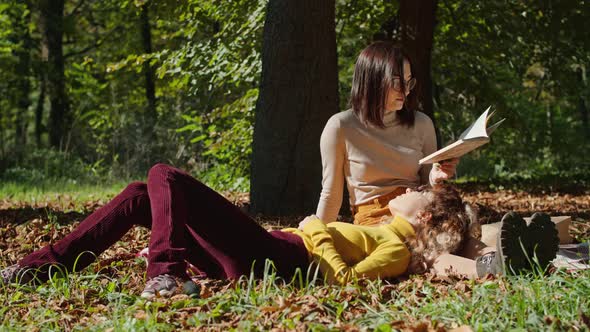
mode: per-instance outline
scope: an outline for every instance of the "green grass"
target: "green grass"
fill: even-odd
[[[26,183],[9,181],[5,180],[0,182],[0,197],[14,201],[24,201],[33,204],[39,202],[50,201],[55,202],[64,201],[81,202],[94,200],[107,199],[112,197],[121,191],[130,181],[108,181],[104,183],[79,183],[72,180],[58,179],[46,180],[35,183]]]
[[[293,329],[304,326],[312,331],[340,330],[350,327],[370,330],[387,331],[424,323],[433,328],[444,326],[448,328],[464,325],[471,326],[475,331],[536,330],[587,330],[581,315],[590,315],[590,272],[586,271],[576,275],[558,272],[550,276],[514,277],[489,280],[428,279],[420,276],[394,285],[379,281],[361,281],[344,287],[323,285],[312,281],[285,284],[269,272],[264,279],[243,278],[234,284],[226,282],[210,287],[209,297],[195,299],[180,295],[171,299],[152,302],[141,299],[129,287],[133,279],[139,277],[132,272],[119,271],[128,277],[112,277],[90,272],[92,267],[85,272],[55,279],[36,288],[25,286],[0,287],[0,330],[15,331],[36,328],[42,330],[67,330],[164,331],[200,327],[223,330],[248,330]]]

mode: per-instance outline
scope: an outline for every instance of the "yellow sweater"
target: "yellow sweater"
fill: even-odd
[[[403,274],[406,270],[410,260],[410,252],[404,244],[404,240],[409,237],[415,236],[414,227],[407,221],[397,215],[390,224],[384,225],[378,227],[354,225],[349,223],[335,222],[325,224],[319,219],[312,220],[305,225],[302,231],[294,228],[282,229],[284,231],[296,234],[302,238],[311,257],[319,262],[319,268],[325,278],[330,282],[337,282],[343,284],[355,277],[366,277],[371,279],[396,277]]]

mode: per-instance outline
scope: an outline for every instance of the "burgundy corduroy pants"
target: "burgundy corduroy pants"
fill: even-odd
[[[130,184],[110,202],[90,215],[71,233],[59,241],[32,253],[19,262],[20,266],[40,269],[36,277],[47,280],[49,265],[58,264],[70,271],[78,271],[89,265],[97,256],[123,237],[134,224],[151,228],[147,274],[148,279],[165,273],[186,279],[186,261],[194,265],[207,277],[220,279],[233,278],[249,274],[252,268],[257,276],[262,274],[266,258],[272,260],[279,275],[290,278],[298,267],[305,271],[308,264],[308,254],[301,238],[294,234],[278,231],[268,232],[237,207],[213,190],[181,170],[164,164],[157,164],[149,170],[147,183],[135,182]]]

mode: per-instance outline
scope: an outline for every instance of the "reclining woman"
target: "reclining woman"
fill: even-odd
[[[178,281],[185,282],[185,293],[198,290],[187,275],[187,262],[195,266],[206,277],[219,279],[236,278],[254,272],[258,277],[263,273],[265,259],[273,260],[279,276],[288,279],[299,269],[306,271],[312,261],[317,261],[324,278],[330,282],[345,283],[354,277],[379,278],[391,278],[406,273],[422,273],[440,254],[457,252],[474,225],[457,191],[453,188],[445,185],[424,191],[409,191],[390,202],[389,206],[395,217],[389,224],[373,227],[334,222],[327,225],[313,216],[302,221],[299,230],[294,228],[268,232],[237,207],[216,192],[181,170],[159,163],[150,169],[146,183],[133,182],[107,204],[91,214],[72,232],[56,243],[49,245],[26,256],[16,264],[1,271],[1,283],[45,281],[49,278],[52,265],[58,265],[69,271],[80,270],[89,265],[95,258],[121,238],[134,224],[151,228],[147,274],[148,280],[141,296],[147,298],[172,295],[178,287]],[[504,257],[505,262],[512,257]]]

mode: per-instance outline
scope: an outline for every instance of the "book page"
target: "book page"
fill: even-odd
[[[490,141],[488,137],[481,137],[479,138],[474,138],[467,140],[459,140],[448,146],[420,160],[418,164],[428,164],[437,162],[448,159],[460,157],[469,152],[476,149]]]
[[[580,243],[578,244],[572,244],[560,245],[556,257],[552,262],[555,267],[560,268],[564,268],[571,271],[574,270],[579,270],[590,269],[589,243]]]
[[[459,139],[469,139],[476,138],[487,137],[487,132],[486,128],[487,122],[489,118],[488,113],[491,107],[490,105],[472,125],[468,128],[460,135]]]
[[[503,119],[488,128],[486,128],[488,120],[493,116],[495,112],[490,113],[491,105],[478,117],[478,119],[473,123],[461,134],[459,139],[446,147],[435,152],[430,155],[423,158],[419,161],[419,164],[426,164],[454,158],[458,158],[471,151],[474,150],[490,141],[489,136],[505,119]]]
[[[492,134],[498,126],[506,120],[504,117],[503,119],[502,119],[493,125],[487,128],[487,134],[488,136]]]

